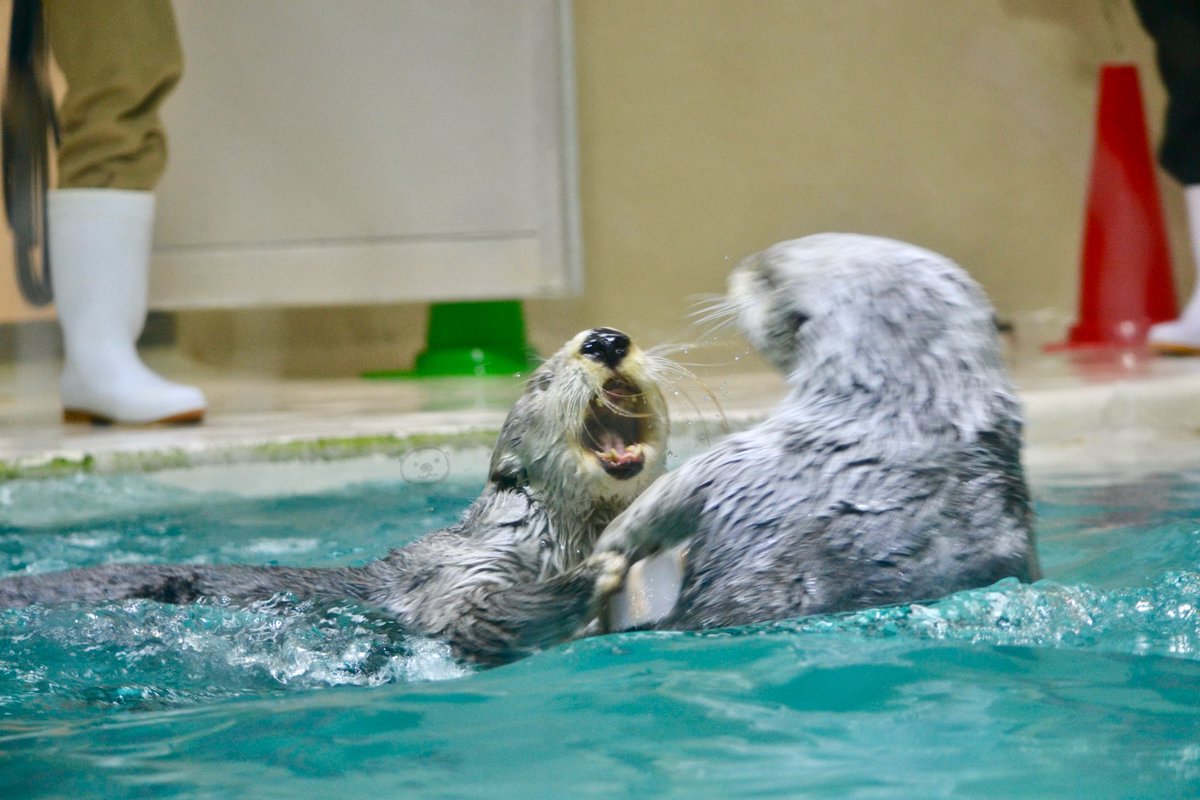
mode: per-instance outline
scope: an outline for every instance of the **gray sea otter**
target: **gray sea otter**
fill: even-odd
[[[1021,463],[1021,413],[1000,356],[993,311],[980,288],[951,260],[909,244],[859,235],[823,234],[781,243],[743,261],[730,276],[726,307],[755,348],[786,375],[791,391],[762,424],[730,437],[663,477],[616,519],[599,540],[593,560],[603,572],[598,592],[604,596],[623,584],[605,614],[608,627],[710,628],[931,599],[1012,576],[1028,582],[1041,576],[1032,533],[1033,514]]]
[[[499,663],[566,638],[592,598],[595,570],[585,560],[604,527],[663,472],[669,420],[660,388],[672,364],[645,353],[619,331],[599,327],[577,335],[535,371],[505,421],[491,459],[489,479],[483,492],[456,525],[433,533],[362,567],[306,568],[224,565],[114,565],[0,579],[0,606],[142,598],[169,603],[185,603],[207,598],[249,602],[287,593],[300,600],[355,601],[392,615],[409,631],[447,640],[458,656],[483,663]]]

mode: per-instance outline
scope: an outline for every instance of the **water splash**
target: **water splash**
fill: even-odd
[[[350,685],[365,686],[438,680],[464,676],[470,670],[455,661],[444,644],[406,635],[390,620],[372,617],[353,607],[317,610],[308,605],[268,601],[243,609],[214,604],[167,606],[145,601],[127,601],[83,608],[70,607],[13,609],[0,612],[0,714],[5,710],[65,711],[76,705],[141,708],[201,703],[228,697],[270,694],[284,690]]]
[[[887,607],[837,615],[815,617],[767,626],[764,630],[804,633],[847,633],[879,637],[906,637],[921,640],[965,641],[993,645],[1084,648],[1131,654],[1200,658],[1200,574],[1193,572],[1171,572],[1149,587],[1108,590],[1043,581],[1029,586],[1010,579],[985,589],[961,592],[934,603]]]

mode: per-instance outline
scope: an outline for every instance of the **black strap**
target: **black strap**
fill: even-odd
[[[58,130],[49,78],[47,50],[44,31],[41,0],[14,0],[5,94],[0,110],[0,135],[2,139],[5,212],[13,234],[18,285],[26,301],[35,306],[43,306],[52,301],[51,262],[47,234],[46,196],[50,172],[50,135],[58,142]]]

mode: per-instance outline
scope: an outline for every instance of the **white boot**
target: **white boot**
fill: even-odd
[[[1200,355],[1200,185],[1186,186],[1184,190],[1189,220],[1189,230],[1194,258],[1197,270],[1197,278],[1193,295],[1183,312],[1177,320],[1157,324],[1151,327],[1148,338],[1151,348],[1161,353],[1183,355]]]
[[[136,351],[136,341],[145,322],[148,299],[148,276],[155,202],[151,192],[110,189],[69,189],[52,191],[48,195],[48,231],[55,302],[63,334],[65,359],[60,388],[65,420],[104,423],[196,422],[203,418],[207,403],[199,389],[166,381],[143,365]]]

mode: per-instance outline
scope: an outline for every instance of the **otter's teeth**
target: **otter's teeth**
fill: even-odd
[[[614,464],[620,464],[640,461],[644,460],[643,447],[639,442],[625,447],[623,443],[618,447],[610,447],[606,449],[597,451],[597,455],[606,462]]]

